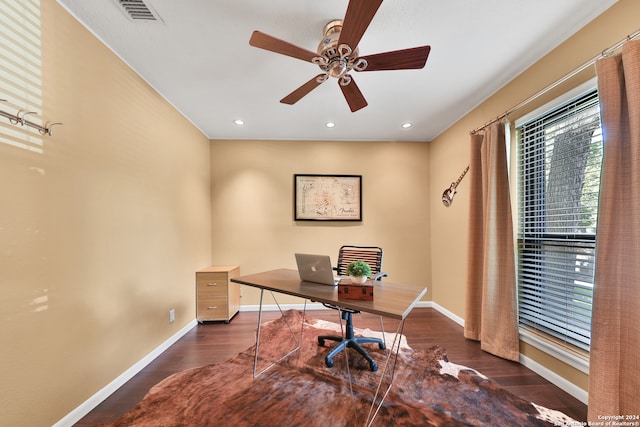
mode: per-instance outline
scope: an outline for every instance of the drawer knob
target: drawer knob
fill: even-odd
[[[212,309],[217,309],[217,306],[210,306],[207,308],[211,310]]]
[[[208,286],[217,286],[217,283],[215,282],[210,282],[209,281]]]

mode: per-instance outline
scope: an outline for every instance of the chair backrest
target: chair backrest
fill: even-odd
[[[359,246],[345,245],[340,248],[336,270],[338,275],[345,275],[345,270],[350,263],[354,261],[365,261],[371,268],[373,277],[382,272],[382,265],[383,251],[380,247],[366,246]]]

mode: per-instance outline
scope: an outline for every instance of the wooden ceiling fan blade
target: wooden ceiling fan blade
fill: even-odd
[[[256,30],[252,34],[249,43],[252,46],[295,58],[305,61],[312,62],[313,58],[319,55],[316,53],[302,48],[285,41],[261,32]]]
[[[352,112],[355,112],[367,106],[368,104],[355,82],[352,78],[349,84],[345,85],[339,84],[345,98]]]
[[[348,5],[339,39],[338,45],[342,44],[346,44],[355,50],[381,4],[383,0],[350,0]]]
[[[362,59],[366,60],[368,64],[364,70],[356,70],[359,71],[371,71],[392,70],[415,69],[420,69],[424,67],[430,52],[430,46],[421,46],[421,47],[399,50],[371,55],[360,57]]]
[[[320,80],[326,74],[319,74],[292,92],[281,100],[279,102],[290,105],[293,105],[310,92],[326,80]]]

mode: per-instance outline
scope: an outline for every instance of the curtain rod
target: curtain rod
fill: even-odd
[[[63,123],[54,123],[48,122],[43,126],[39,125],[35,123],[25,119],[26,115],[35,114],[35,112],[26,112],[22,110],[18,111],[15,115],[13,115],[2,110],[0,110],[0,115],[7,118],[11,124],[15,125],[28,126],[36,129],[43,135],[47,135],[51,136],[52,132],[51,128],[55,125],[59,125]],[[0,99],[1,102],[7,101],[4,99]]]
[[[640,29],[638,29],[610,47],[604,50],[599,54],[572,71],[523,101],[510,108],[502,114],[482,126],[470,131],[470,135],[476,133],[484,129],[488,126],[506,117],[510,114],[519,109],[570,79],[594,64],[597,60],[610,55],[627,42],[632,40],[640,36]]]

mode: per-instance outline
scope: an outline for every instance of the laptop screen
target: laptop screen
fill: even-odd
[[[336,285],[339,279],[335,277],[332,266],[331,261],[329,256],[325,255],[306,254],[296,253],[295,256],[301,280],[311,282],[329,285]]]

